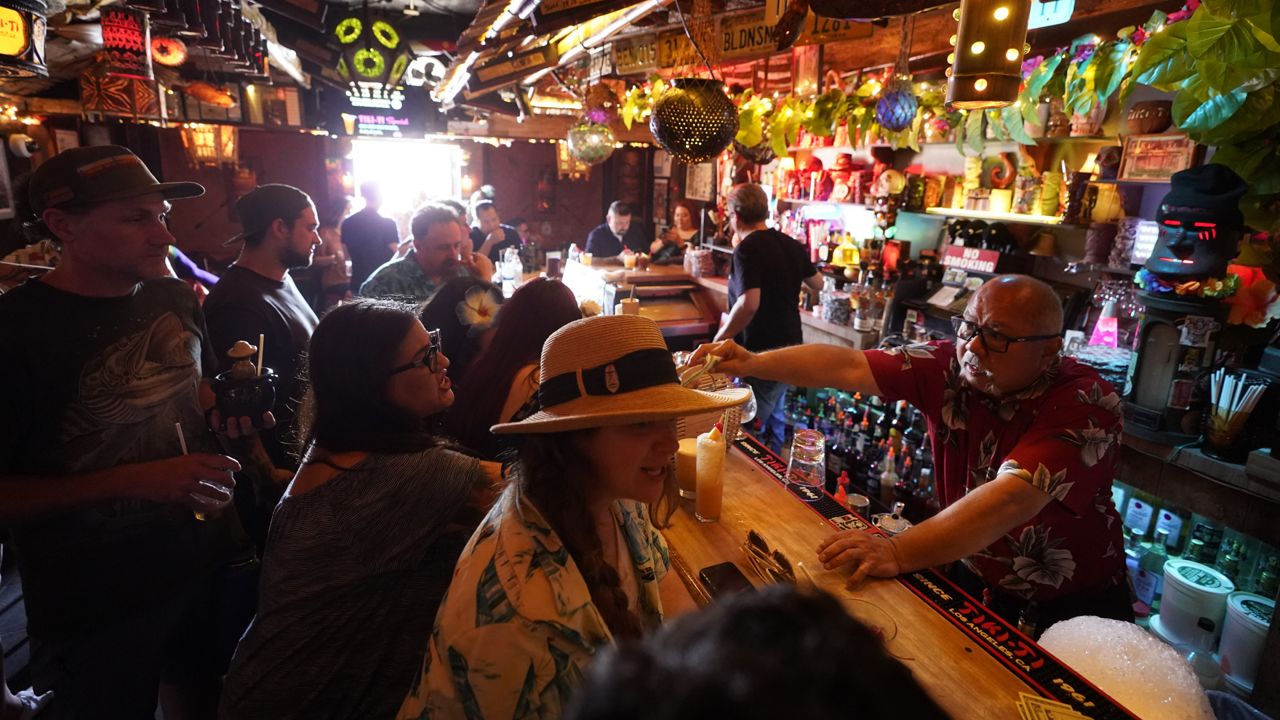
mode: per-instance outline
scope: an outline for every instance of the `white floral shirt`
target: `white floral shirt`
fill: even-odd
[[[993,587],[1022,598],[1044,601],[1083,591],[1094,591],[1124,580],[1124,558],[1120,519],[1110,497],[1122,424],[1120,397],[1094,370],[1067,357],[1024,391],[998,401],[968,387],[961,378],[953,342],[939,342],[866,353],[872,370],[885,399],[909,401],[927,417],[932,444],[939,497],[943,508],[1000,474],[1013,473],[1054,498],[1035,518],[964,561]]]

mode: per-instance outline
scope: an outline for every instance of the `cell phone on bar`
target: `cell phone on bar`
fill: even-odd
[[[719,597],[724,595],[753,589],[753,585],[735,564],[731,562],[724,562],[701,569],[699,573],[699,579],[712,597]]]

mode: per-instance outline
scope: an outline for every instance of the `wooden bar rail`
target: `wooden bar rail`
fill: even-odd
[[[979,640],[986,631],[963,632],[952,610],[952,619],[924,599],[925,593],[898,579],[871,579],[855,590],[848,590],[844,573],[823,569],[816,556],[816,546],[836,529],[831,524],[735,446],[726,457],[723,514],[717,523],[701,523],[694,517],[692,503],[684,500],[664,533],[671,550],[673,566],[698,601],[709,602],[708,594],[696,576],[702,568],[732,560],[756,585],[761,584],[746,561],[741,548],[749,530],[754,530],[795,565],[802,563],[817,586],[841,599],[852,615],[883,633],[888,651],[907,665],[930,694],[956,719],[1018,717],[1015,707],[1021,693],[1048,695],[1066,703],[1060,689],[1069,682],[1080,683],[1078,676],[1064,674],[1041,684],[1055,686],[1051,691],[1041,692],[1012,669],[1022,655],[1006,651],[1004,656]],[[1026,656],[1052,659],[1029,640],[980,619],[976,621],[991,634],[1006,639],[1001,645],[1028,651]],[[931,573],[917,574],[916,588],[931,585],[944,596],[961,595]],[[1090,717],[1129,717],[1123,710],[1114,705]]]

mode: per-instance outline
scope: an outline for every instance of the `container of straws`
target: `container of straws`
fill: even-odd
[[[1209,377],[1210,404],[1204,427],[1203,452],[1207,455],[1230,463],[1244,463],[1249,452],[1247,423],[1267,387],[1265,382],[1253,381],[1245,374],[1230,371],[1220,368]]]

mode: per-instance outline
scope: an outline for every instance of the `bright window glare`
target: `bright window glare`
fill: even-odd
[[[355,139],[352,146],[353,174],[357,196],[362,183],[373,180],[379,183],[383,195],[382,215],[394,218],[405,218],[427,200],[460,197],[462,151],[455,145],[399,139],[391,140]],[[357,198],[357,210],[363,202]]]

